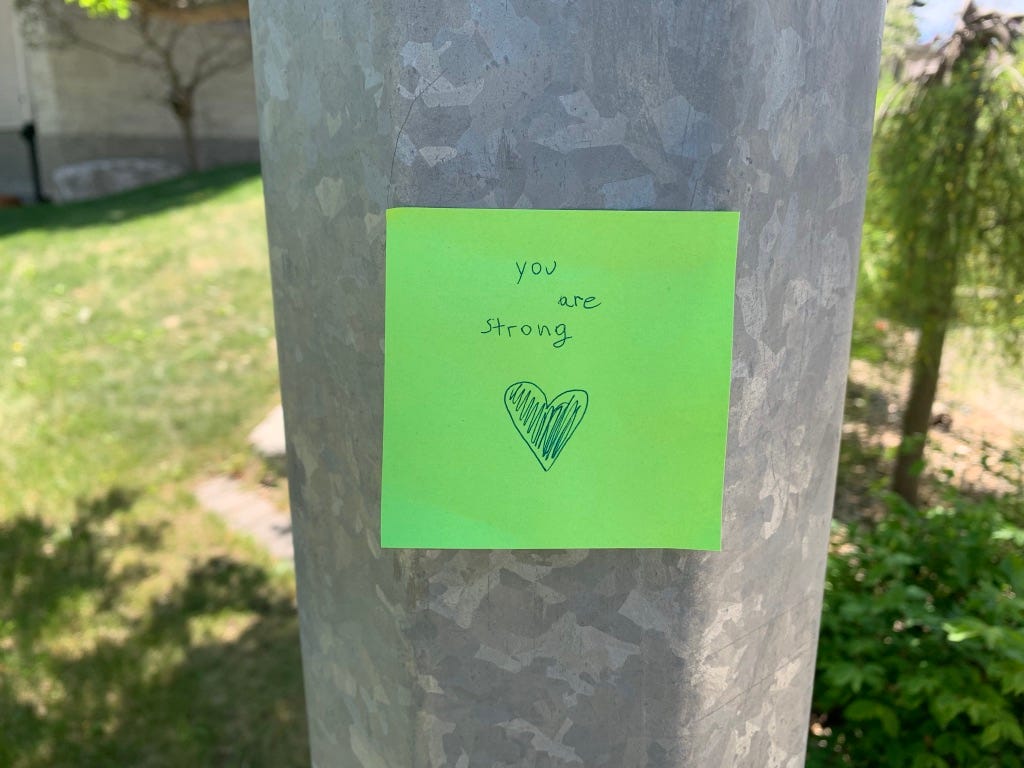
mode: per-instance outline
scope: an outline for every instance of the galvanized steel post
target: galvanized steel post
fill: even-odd
[[[251,0],[263,161],[284,408],[286,415],[305,677],[315,766],[455,766],[801,766],[803,759],[841,420],[883,1],[809,0],[577,0]],[[378,539],[382,406],[385,209],[395,205],[561,208],[737,209],[742,212],[722,551],[381,551]]]

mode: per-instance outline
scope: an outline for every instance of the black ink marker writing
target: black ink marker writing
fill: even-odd
[[[574,338],[567,333],[567,327],[565,323],[558,323],[554,325],[553,334],[551,325],[542,323],[530,324],[507,324],[502,322],[499,317],[486,319],[487,328],[479,332],[484,335],[495,333],[499,338],[504,334],[506,338],[511,338],[515,335],[520,336],[531,336],[536,332],[536,336],[553,336],[552,346],[556,348],[562,348],[567,341]]]
[[[589,402],[588,391],[577,389],[564,391],[549,401],[541,388],[529,381],[521,381],[508,386],[504,395],[505,406],[515,427],[532,452],[544,471],[548,471],[578,427],[586,412]]]
[[[557,261],[552,261],[550,268],[547,267],[539,262],[521,262],[515,261],[518,272],[518,277],[516,282],[517,286],[521,281],[528,267],[532,275],[538,276],[544,273],[549,276],[554,273],[557,266]]]

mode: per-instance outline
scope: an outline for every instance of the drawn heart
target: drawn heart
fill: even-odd
[[[558,457],[584,417],[589,403],[588,393],[581,389],[566,390],[549,401],[541,388],[530,381],[519,381],[506,388],[504,399],[505,406],[516,429],[533,453],[544,471],[548,471]]]

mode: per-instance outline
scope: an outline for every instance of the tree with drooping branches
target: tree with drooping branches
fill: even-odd
[[[876,130],[875,170],[867,216],[888,235],[879,257],[884,276],[883,301],[889,314],[918,330],[910,388],[902,424],[902,438],[892,479],[892,490],[916,505],[926,435],[930,426],[945,338],[953,323],[964,317],[999,329],[1004,351],[1016,356],[1021,325],[1015,321],[1024,310],[1024,132],[1024,82],[1017,53],[1023,16],[981,10],[968,2],[951,37],[905,68],[904,80],[882,112]]]

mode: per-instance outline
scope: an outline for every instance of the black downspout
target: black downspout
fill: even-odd
[[[36,139],[36,130],[34,122],[29,122],[24,125],[21,130],[21,136],[27,142],[29,150],[29,156],[35,199],[35,203],[48,203],[52,201],[43,193],[42,188],[39,164],[38,149]]]

